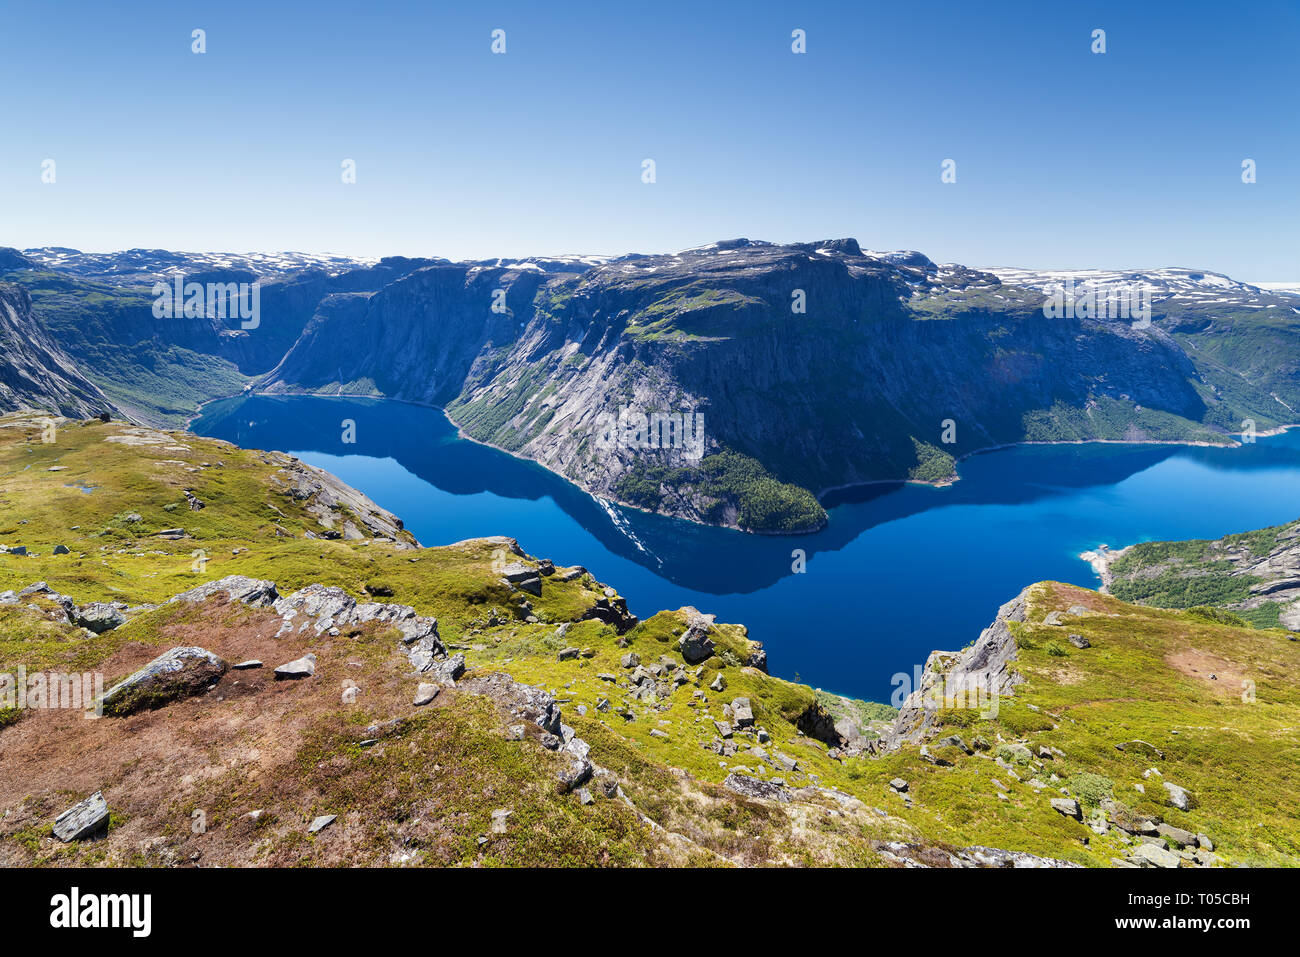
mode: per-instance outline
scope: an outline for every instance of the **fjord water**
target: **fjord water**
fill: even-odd
[[[335,474],[405,520],[407,528],[426,546],[491,535],[513,536],[528,554],[587,567],[598,580],[615,586],[638,616],[687,605],[748,626],[752,638],[765,642],[771,673],[839,692],[888,702],[898,673],[911,675],[934,649],[957,650],[974,640],[1003,603],[1032,581],[1051,579],[1096,588],[1099,580],[1078,554],[1104,543],[1116,548],[1144,540],[1212,538],[1300,518],[1300,429],[1234,448],[1107,444],[1021,446],[980,454],[960,463],[961,481],[947,488],[897,484],[868,486],[826,498],[830,525],[816,535],[762,536],[700,526],[599,502],[538,465],[459,437],[439,410],[381,400],[251,396],[211,403],[191,428],[245,447],[282,450]],[[344,444],[344,419],[355,421],[355,443]],[[793,573],[795,549],[806,554],[806,572]]]

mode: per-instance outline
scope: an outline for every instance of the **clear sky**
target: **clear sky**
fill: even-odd
[[[493,3],[391,2],[137,2],[5,0],[0,12],[0,82],[7,93],[0,135],[0,245],[327,252],[467,257],[671,251],[737,235],[786,242],[854,235],[869,249],[919,249],[937,261],[1040,267],[1194,266],[1252,281],[1300,281],[1300,0],[1251,2],[804,2]],[[791,53],[791,30],[806,30],[807,54]],[[944,159],[956,160],[956,183],[939,182]],[[206,30],[207,53],[190,52],[195,28]],[[1240,182],[1245,158],[1257,163],[1257,183]],[[357,183],[341,183],[343,160],[356,161]],[[506,30],[506,54],[489,49],[495,28]],[[1106,54],[1089,50],[1097,27],[1106,30]],[[656,161],[656,183],[640,181],[645,158]],[[45,159],[55,159],[55,184],[40,182]]]

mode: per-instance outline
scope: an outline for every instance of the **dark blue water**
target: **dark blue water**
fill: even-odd
[[[487,535],[514,536],[528,554],[589,568],[598,579],[617,587],[639,617],[688,604],[749,627],[751,636],[766,643],[771,673],[874,700],[889,700],[894,673],[910,673],[935,649],[959,649],[975,638],[1001,605],[1027,584],[1048,578],[1096,588],[1098,579],[1077,554],[1103,543],[1116,547],[1144,540],[1211,538],[1300,518],[1300,430],[1230,449],[1109,444],[1017,447],[978,455],[960,464],[961,481],[945,489],[900,484],[873,486],[828,500],[829,526],[817,534],[792,537],[757,536],[690,524],[600,503],[541,467],[458,437],[438,410],[382,401],[294,397],[249,397],[210,404],[193,429],[247,447],[284,450],[337,475],[404,519],[408,528],[427,546]],[[356,444],[343,444],[343,419],[356,421]],[[806,553],[806,572],[791,572],[795,548]]]

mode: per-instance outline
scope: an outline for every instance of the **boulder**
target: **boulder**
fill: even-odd
[[[92,602],[75,610],[72,617],[74,623],[95,633],[100,634],[113,629],[125,623],[127,619],[120,609],[111,604],[100,602]]]
[[[1080,649],[1085,649],[1091,647],[1090,643],[1088,639],[1078,634],[1071,634],[1067,636],[1070,644]]]
[[[710,690],[717,692],[725,691],[726,684],[725,680],[720,671],[715,677],[714,681],[709,686]]]
[[[311,823],[308,829],[308,833],[314,834],[322,830],[332,824],[336,819],[336,815],[322,815],[315,818]]]
[[[1162,783],[1169,796],[1169,803],[1180,811],[1187,811],[1192,807],[1194,802],[1190,794],[1183,788],[1170,782],[1166,781]]]
[[[1177,854],[1165,848],[1149,843],[1142,843],[1133,850],[1131,854],[1132,859],[1144,865],[1165,868],[1178,868],[1181,860]]]
[[[174,648],[164,653],[105,692],[98,702],[104,714],[121,716],[162,706],[176,699],[202,693],[215,684],[226,671],[228,666],[224,660],[203,648],[189,646]]]
[[[1191,832],[1169,824],[1161,823],[1156,828],[1158,834],[1166,839],[1171,843],[1176,844],[1181,847],[1196,847],[1198,843],[1197,836]]]
[[[1116,749],[1124,752],[1150,756],[1158,759],[1163,760],[1165,756],[1163,751],[1148,742],[1138,739],[1134,739],[1115,745]]]
[[[53,826],[53,835],[64,843],[84,839],[107,827],[110,811],[101,793],[97,791],[86,799],[74,805],[58,815]]]
[[[433,662],[427,672],[438,681],[445,685],[452,685],[464,675],[466,669],[464,656],[461,652],[447,659]]]
[[[790,792],[783,784],[779,784],[774,781],[767,781],[748,775],[733,771],[723,782],[723,787],[747,798],[762,800],[771,800],[783,802],[788,802],[791,798]]]
[[[414,706],[423,706],[432,702],[439,693],[441,689],[439,685],[430,683],[420,683],[415,696],[412,702]]]
[[[301,657],[277,667],[274,671],[275,680],[295,680],[313,676],[316,668],[316,656],[312,653],[308,653]]]
[[[743,728],[752,726],[754,722],[754,717],[750,701],[747,697],[738,697],[731,702],[732,719],[736,727]]]
[[[214,595],[221,593],[227,594],[230,601],[243,603],[255,607],[265,607],[274,604],[279,596],[274,582],[254,579],[243,576],[227,576],[227,577],[203,584],[173,597],[170,601],[201,602]]]
[[[708,634],[709,625],[702,617],[692,622],[685,633],[678,639],[678,648],[684,659],[689,664],[698,664],[708,659],[714,654],[715,644]]]
[[[1076,820],[1081,820],[1081,811],[1080,806],[1077,800],[1064,798],[1055,798],[1050,801],[1052,808],[1068,818],[1072,818]]]
[[[501,572],[502,580],[536,596],[540,596],[542,592],[541,576],[538,569],[530,567],[520,562],[512,562],[504,567]]]

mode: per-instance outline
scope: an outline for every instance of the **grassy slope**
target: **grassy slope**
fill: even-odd
[[[1116,831],[1102,837],[1051,810],[1047,799],[1103,776],[1125,804],[1210,836],[1229,863],[1294,863],[1300,852],[1292,773],[1300,754],[1300,647],[1283,632],[1236,628],[1049,583],[1035,587],[1017,666],[1029,679],[991,722],[970,711],[946,711],[945,720],[964,736],[1058,746],[1066,757],[1021,767],[1021,779],[1060,777],[1040,794],[983,757],[931,747],[955,766],[931,766],[912,747],[881,758],[832,759],[792,724],[817,696],[814,690],[738,666],[749,646],[739,625],[717,628],[718,651],[700,677],[652,709],[598,676],[621,673],[618,635],[606,625],[583,621],[558,638],[555,624],[576,618],[601,592],[590,576],[547,584],[532,604],[536,625],[491,569],[491,542],[409,551],[383,545],[304,539],[316,521],[273,487],[262,454],[183,434],[175,438],[187,451],[105,442],[126,426],[96,423],[66,425],[54,445],[42,445],[35,428],[0,428],[0,544],[26,544],[38,557],[0,556],[0,591],[43,579],[74,598],[158,602],[201,581],[236,573],[274,579],[283,593],[311,582],[340,585],[360,598],[367,584],[440,619],[444,640],[463,645],[471,673],[499,670],[559,694],[567,722],[593,746],[592,759],[614,772],[640,813],[681,837],[649,827],[619,802],[600,799],[588,808],[554,790],[549,754],[533,744],[507,742],[484,699],[450,692],[424,712],[409,707],[415,681],[385,636],[365,632],[280,648],[284,660],[310,648],[321,657],[321,679],[242,694],[238,685],[134,719],[85,722],[63,712],[26,713],[0,732],[0,804],[13,813],[0,826],[0,862],[157,863],[159,839],[183,859],[196,850],[213,863],[390,863],[409,852],[411,863],[880,863],[869,842],[896,839],[999,846],[1103,866],[1124,848]],[[172,645],[197,642],[231,658],[256,651],[275,622],[212,602],[196,610],[167,605],[94,639],[21,609],[0,606],[0,668],[102,669],[110,683]],[[743,800],[717,787],[731,769],[761,764],[746,748],[726,759],[708,749],[722,705],[747,694],[776,751],[798,759],[796,772],[766,771],[796,787],[817,782],[861,799],[846,807],[825,796],[781,806]],[[47,837],[53,814],[101,786],[118,816],[110,841],[65,847]],[[645,621],[625,637],[644,662],[672,656],[685,617],[673,611]],[[1189,813],[1168,807],[1156,778],[1142,795],[1133,787],[1152,764],[1199,802]],[[359,748],[367,724],[397,716],[409,722],[377,748]],[[134,510],[147,530],[183,525],[194,538],[175,542],[152,540],[121,521]],[[1078,604],[1099,610],[1059,628],[1039,624],[1047,611]],[[352,709],[339,706],[339,672],[356,677],[366,692]],[[308,839],[303,826],[315,813],[340,813],[335,832]],[[1113,745],[1135,737],[1163,749],[1163,761],[1120,752]],[[35,750],[78,741],[76,755],[23,766]],[[515,808],[508,831],[479,845],[498,806]],[[897,775],[910,781],[914,804],[907,809],[887,785]],[[595,657],[558,662],[555,651],[566,645],[592,648]],[[636,713],[632,722],[595,708],[605,696]],[[157,752],[140,753],[151,735],[165,735],[165,774]],[[188,816],[205,809],[209,833],[192,835]],[[191,552],[201,546],[210,557],[205,573],[191,571]],[[199,512],[184,509],[183,487],[209,503]],[[1094,646],[1080,651],[1064,641],[1065,632],[1085,634]],[[1255,701],[1241,701],[1241,677],[1255,681]],[[241,816],[257,807],[269,812],[255,827]],[[719,671],[728,685],[722,695],[706,690]],[[998,800],[992,778],[1009,787],[1009,801]],[[1222,679],[1211,682],[1191,666],[1213,669]],[[55,543],[67,544],[72,554],[51,556]]]

